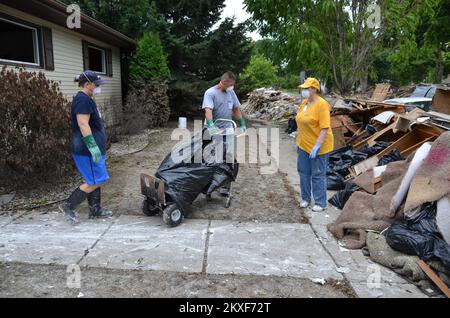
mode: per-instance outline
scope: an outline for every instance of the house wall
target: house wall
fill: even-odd
[[[1,12],[19,19],[52,29],[53,45],[55,69],[54,71],[30,67],[25,69],[32,71],[40,71],[44,73],[48,79],[58,82],[61,90],[65,97],[69,100],[79,91],[78,87],[74,80],[75,76],[80,74],[84,71],[83,66],[82,43],[83,40],[105,48],[111,48],[112,52],[113,76],[109,77],[105,75],[101,75],[108,83],[102,89],[102,94],[94,98],[106,123],[107,128],[120,124],[122,116],[122,99],[121,76],[120,49],[90,37],[85,36],[69,29],[49,22],[6,6],[0,3],[0,12]],[[4,66],[0,62],[0,67]],[[15,68],[10,66],[8,68]]]

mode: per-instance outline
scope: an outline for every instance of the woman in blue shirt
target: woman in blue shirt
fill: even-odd
[[[81,75],[77,76],[75,80],[80,85],[80,90],[74,98],[72,102],[71,119],[72,119],[71,128],[72,134],[71,151],[74,162],[78,170],[85,181],[80,187],[76,189],[66,201],[60,206],[60,210],[64,213],[70,224],[78,224],[78,218],[76,212],[77,207],[85,200],[88,199],[89,211],[89,218],[108,217],[112,217],[112,212],[102,209],[101,204],[101,191],[100,187],[110,179],[107,171],[105,158],[106,150],[106,137],[104,125],[96,104],[92,98],[94,95],[98,95],[101,91],[101,85],[106,83],[98,74],[92,71],[85,71]]]

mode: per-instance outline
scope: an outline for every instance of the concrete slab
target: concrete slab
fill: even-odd
[[[325,247],[331,254],[338,267],[347,268],[349,271],[345,274],[351,283],[362,283],[372,280],[373,274],[380,275],[380,283],[390,283],[407,284],[407,281],[390,269],[379,265],[373,262],[363,254],[361,250],[350,250],[343,248],[330,232],[322,225],[313,224],[313,227]]]
[[[112,221],[95,221],[85,222],[77,226],[72,226],[67,223],[61,213],[55,212],[51,212],[47,214],[39,214],[27,215],[18,219],[2,228],[0,232],[0,261],[5,262],[18,262],[38,264],[56,264],[63,265],[76,264],[82,257],[87,249],[92,246],[101,235],[108,227]]]
[[[0,206],[3,205],[7,204],[13,200],[15,196],[15,194],[13,193],[9,194],[4,194],[0,195]]]
[[[119,219],[81,262],[81,266],[121,269],[132,269],[186,272],[201,272],[202,270],[208,220],[185,220],[179,227],[169,228],[164,224],[161,217],[146,217],[126,216],[122,215]]]
[[[1,228],[14,221],[14,220],[19,218],[25,215],[28,212],[5,212],[0,215],[0,228]]]
[[[412,284],[400,284],[396,283],[390,284],[382,284],[377,288],[370,288],[367,284],[361,283],[352,283],[352,286],[360,298],[429,298],[425,294],[421,292],[419,288]]]
[[[305,215],[310,219],[311,224],[321,225],[326,227],[327,224],[332,223],[338,218],[341,213],[341,211],[330,205],[328,205],[328,207],[325,211],[319,212],[314,212],[309,208],[304,210]]]
[[[301,224],[273,224],[241,223],[225,221],[212,221],[210,230],[211,234],[209,245],[207,273],[216,274],[230,274],[228,273],[285,276],[308,278],[328,278],[343,279],[343,276],[336,271],[335,264],[317,240],[309,225]]]

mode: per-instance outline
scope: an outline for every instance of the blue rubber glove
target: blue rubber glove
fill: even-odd
[[[320,144],[316,144],[313,148],[310,155],[310,159],[314,159],[318,157],[317,156],[320,150],[321,146]]]

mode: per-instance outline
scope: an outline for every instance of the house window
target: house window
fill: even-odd
[[[104,48],[88,42],[82,40],[83,64],[83,68],[86,70],[91,70],[103,75],[113,77],[112,48]]]
[[[37,28],[31,26],[1,18],[0,19],[0,44],[0,62],[7,63],[28,65],[35,66],[39,66],[40,64],[39,33]]]
[[[98,73],[106,75],[107,72],[106,67],[106,51],[107,50],[92,46],[88,46],[89,58],[89,69]]]

